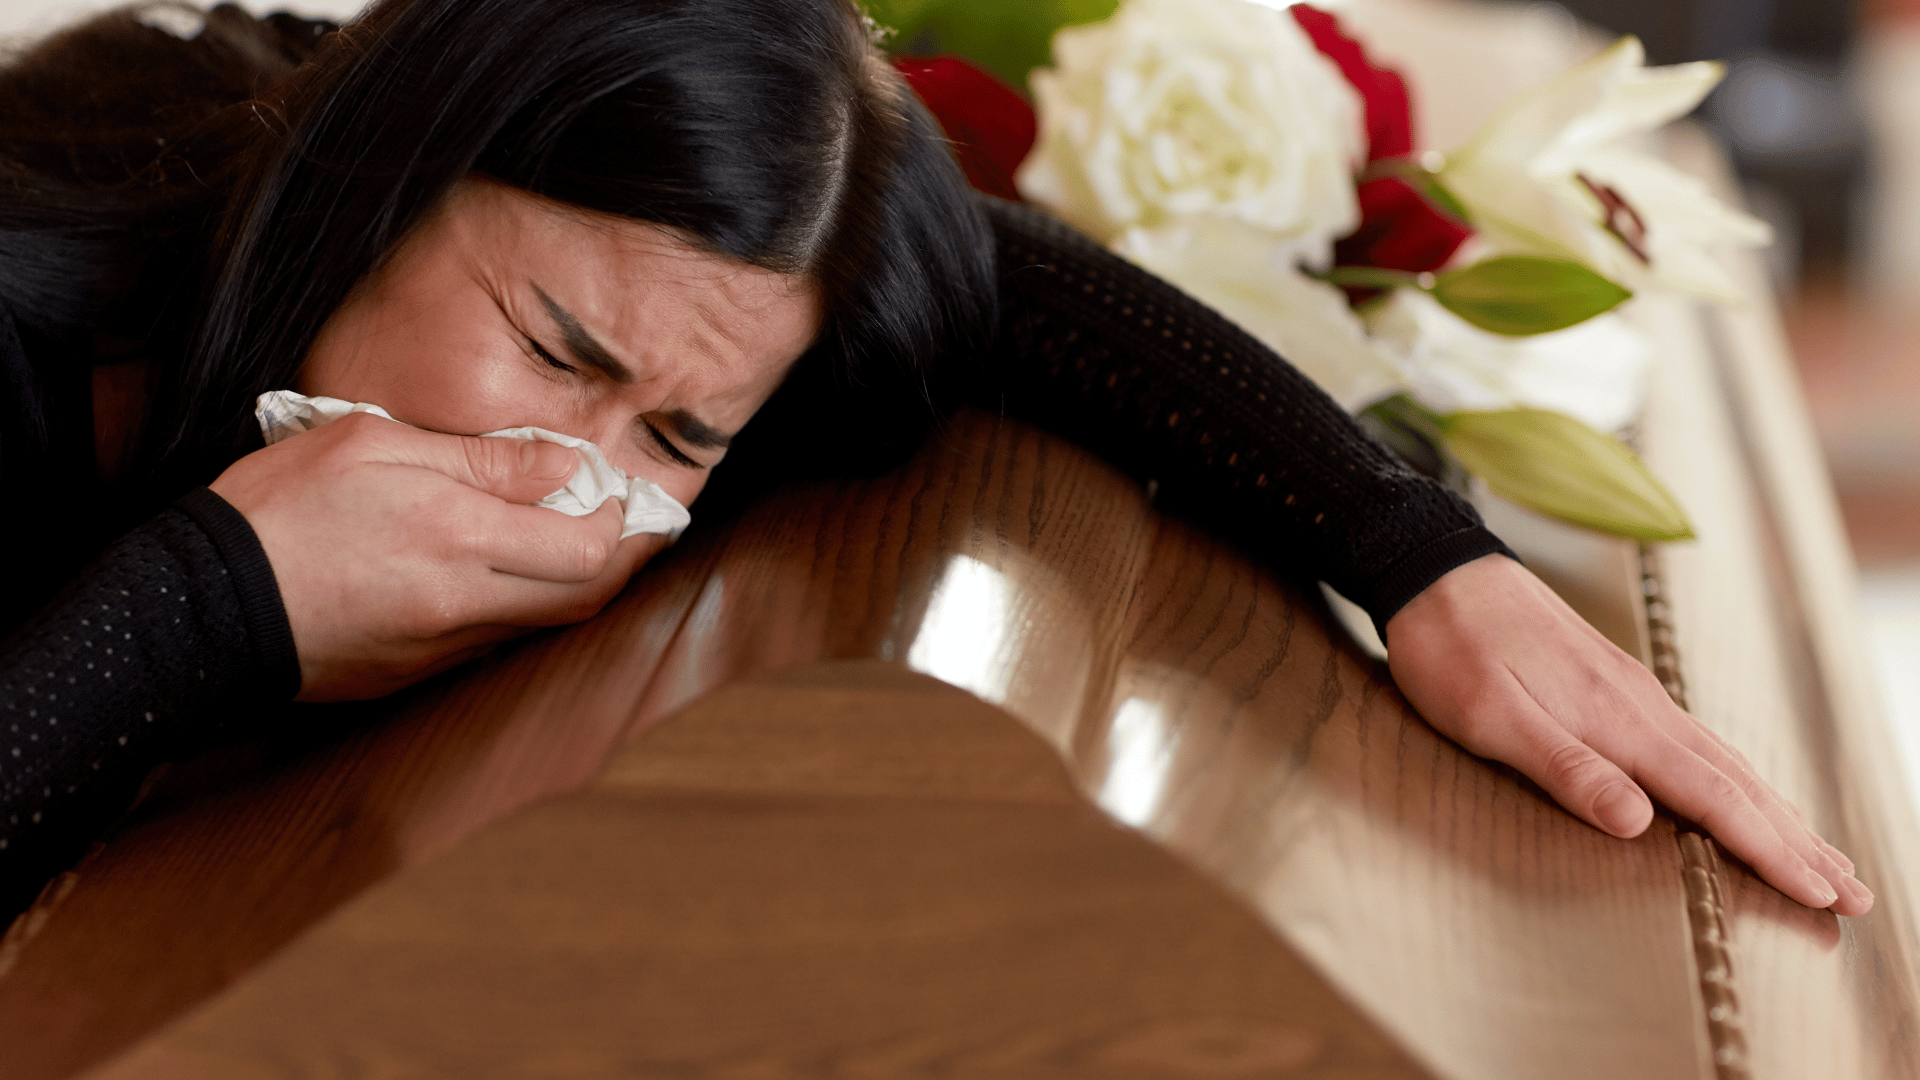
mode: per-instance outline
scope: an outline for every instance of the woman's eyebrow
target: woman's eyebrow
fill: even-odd
[[[565,346],[579,361],[599,370],[618,384],[631,384],[634,380],[634,374],[589,333],[575,316],[555,301],[536,283],[530,283],[532,289],[562,333]]]
[[[666,413],[666,418],[686,441],[696,447],[707,449],[725,449],[730,445],[732,436],[727,435],[684,410],[673,410]]]

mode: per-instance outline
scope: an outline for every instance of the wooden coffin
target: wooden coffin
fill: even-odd
[[[1316,595],[1293,592],[1231,550],[1153,512],[1138,489],[1084,452],[1018,425],[970,415],[905,470],[879,480],[786,492],[728,531],[676,548],[594,622],[525,643],[392,703],[393,716],[262,746],[240,760],[175,770],[122,830],[15,925],[0,950],[0,1077],[76,1076],[161,1031],[205,1031],[193,1010],[230,1008],[273,954],[360,925],[393,889],[443,873],[496,822],[529,821],[543,801],[608,779],[607,762],[632,762],[623,742],[718,688],[818,660],[867,659],[928,672],[998,704],[1053,748],[1083,794],[1239,899],[1418,1066],[1442,1077],[1910,1076],[1914,1014],[1898,809],[1853,756],[1876,732],[1829,689],[1812,599],[1757,496],[1769,482],[1733,438],[1737,414],[1719,390],[1661,399],[1687,410],[1692,458],[1743,480],[1724,519],[1673,473],[1700,520],[1701,544],[1658,554],[1659,625],[1693,706],[1730,734],[1858,860],[1882,904],[1859,921],[1799,908],[1663,818],[1638,841],[1611,840],[1570,817],[1512,772],[1459,751],[1409,712],[1383,673],[1332,624]],[[281,1062],[296,1074],[327,1073],[345,1046],[321,1041]],[[330,714],[292,709],[287,722],[318,726]],[[1710,612],[1740,603],[1737,634]],[[1653,414],[1647,452],[1662,459]]]
[[[1851,564],[1763,283],[1750,265],[1745,310],[1641,300],[1634,313],[1662,353],[1638,445],[1692,514],[1700,540],[1653,550],[1577,537],[1503,507],[1491,511],[1551,582],[1723,734],[1857,862],[1880,904],[1860,920],[1799,908],[1668,816],[1631,843],[1589,830],[1511,771],[1464,754],[1410,713],[1379,666],[1341,631],[1316,593],[1295,591],[1226,546],[1156,514],[1135,486],[1080,450],[1018,425],[972,414],[895,475],[780,494],[724,533],[693,538],[651,567],[597,620],[523,643],[372,710],[288,710],[283,737],[174,769],[102,849],[55,885],[0,943],[0,1077],[231,1075],[863,1075],[1430,1076],[1453,1078],[1920,1078],[1914,817],[1856,639]],[[709,836],[768,752],[811,755],[787,823],[760,789],[751,810],[772,829],[789,827],[829,794],[878,817],[931,813],[945,782],[990,808],[1046,806],[1058,858],[1099,870],[995,877],[1025,833],[948,819],[910,859],[918,877],[743,878],[718,866],[679,874],[672,904],[625,873],[641,857],[703,865],[660,835]],[[747,932],[765,923],[839,934],[862,1004],[813,1012],[780,1052],[682,1040],[672,1062],[618,1056],[633,1010],[674,1003],[644,971],[676,940],[719,969],[727,918],[742,926],[733,972],[771,966],[766,948],[823,970],[833,950]],[[1026,1000],[1035,1040],[1006,1036],[1006,1012],[988,1012],[916,1042],[875,1019],[938,1016],[937,1002],[988,1001],[976,982],[941,997],[882,964],[820,897],[864,881],[872,904],[938,902],[946,933],[992,921],[1028,935],[958,952],[923,939],[925,961],[1058,988]],[[1429,7],[1470,56],[1478,8],[1367,0],[1354,17],[1422,36]],[[944,709],[992,733],[993,755],[928,736],[924,761],[886,737]],[[508,1007],[528,985],[612,1002],[581,1020]],[[1127,1013],[1101,965],[1101,934],[1150,975]],[[775,1013],[720,1019],[694,1008],[674,1015],[708,1033],[777,1030]],[[892,702],[836,729],[818,695],[835,678],[840,699]],[[633,965],[583,964],[577,986],[551,965],[551,944],[577,956],[608,948]],[[1191,919],[1165,950],[1141,950],[1140,917]],[[976,694],[979,708],[895,681],[908,668]],[[804,751],[768,739],[780,716],[827,733]],[[1714,176],[1710,152],[1683,141],[1675,155]],[[546,913],[575,912],[581,935],[554,931]],[[1045,745],[1077,795],[1029,754]],[[1261,999],[1238,1014],[1224,1005],[1236,985]],[[1021,911],[1055,913],[1053,943]],[[1274,1002],[1322,1002],[1284,1021]],[[735,1007],[773,1009],[767,994],[743,994]]]

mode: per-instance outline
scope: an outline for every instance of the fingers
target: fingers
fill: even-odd
[[[540,441],[449,435],[382,421],[369,415],[368,421],[384,425],[373,430],[382,459],[390,463],[429,469],[505,501],[518,504],[534,503],[562,488],[581,463],[578,454],[568,447]],[[336,425],[355,419],[347,416]]]
[[[592,617],[624,587],[637,568],[666,547],[668,538],[647,533],[620,539],[623,515],[617,502],[611,500],[591,515],[574,519],[543,508],[498,506],[498,512],[526,528],[521,534],[481,533],[490,574],[483,586],[485,598],[466,607],[467,617],[490,623],[527,627],[566,625]]]
[[[1746,758],[1702,723],[1678,711],[1672,730],[1677,740],[1723,774],[1734,780],[1772,825],[1776,833],[1839,893],[1839,901],[1832,905],[1837,914],[1862,915],[1873,907],[1873,893],[1854,877],[1854,863],[1811,829],[1800,809],[1784,799],[1758,775]]]
[[[1711,830],[1725,846],[1782,891],[1803,903],[1853,916],[1870,908],[1873,896],[1852,875],[1852,861],[1812,832],[1802,814],[1773,791],[1738,751],[1675,705],[1649,673],[1578,618],[1557,596],[1510,559],[1489,557],[1453,569],[1400,610],[1387,625],[1390,669],[1411,703],[1438,728],[1475,753],[1509,763],[1536,781],[1569,811],[1615,836],[1636,836],[1652,818],[1651,796]]]
[[[1873,906],[1873,893],[1853,876],[1853,863],[1813,831],[1801,810],[1780,796],[1736,747],[1679,707],[1636,668],[1625,692],[1637,715],[1632,722],[1596,728],[1589,740],[1597,750],[1625,764],[1636,747],[1657,748],[1663,735],[1681,748],[1668,762],[1681,768],[1665,776],[1635,770],[1636,777],[1657,797],[1718,833],[1717,826],[1682,806],[1705,789],[1718,805],[1728,801],[1721,784],[1730,783],[1745,797],[1740,806],[1751,806],[1770,826],[1774,836],[1827,886],[1813,891],[1822,896],[1833,891],[1837,898],[1826,905],[1841,915],[1862,915]],[[1779,887],[1807,903],[1791,878],[1779,878],[1778,872],[1797,872],[1798,867],[1765,849],[1750,849],[1736,836],[1721,835],[1721,842]],[[1775,870],[1765,868],[1771,856]]]
[[[1509,763],[1541,785],[1558,803],[1600,830],[1626,839],[1642,834],[1651,822],[1654,811],[1650,800],[1622,769],[1572,735],[1537,706],[1517,684],[1505,698],[1509,716],[1475,724],[1475,735],[1467,745],[1474,753]]]
[[[1624,764],[1675,811],[1707,828],[1731,851],[1786,894],[1811,907],[1825,908],[1840,900],[1839,891],[1788,842],[1737,781],[1670,735],[1656,731],[1619,750]]]
[[[430,614],[417,633],[433,636],[463,625],[490,624],[530,627],[564,625],[591,617],[624,586],[638,566],[665,547],[667,538],[645,533],[621,540],[623,513],[618,502],[611,499],[591,514],[576,518],[544,508],[506,504],[466,489],[457,489],[456,496],[462,504],[459,530],[448,538],[450,561],[466,567],[454,582],[437,583],[422,600]],[[432,606],[446,606],[443,620],[431,612]]]
[[[547,508],[513,504],[491,499],[471,499],[463,517],[464,531],[456,543],[490,571],[536,581],[579,584],[597,579],[606,571],[618,551],[624,516],[618,500],[609,500],[591,514],[576,518]]]
[[[625,586],[637,565],[665,547],[665,537],[646,535],[624,540],[604,571],[593,579],[578,583],[555,583],[498,575],[483,616],[495,623],[525,628],[567,625],[593,617]]]
[[[547,497],[563,487],[582,462],[575,450],[557,444],[531,440],[458,437],[463,459],[473,486],[510,503],[531,503]]]
[[[1580,740],[1517,684],[1498,698],[1506,715],[1480,718],[1465,741],[1472,751],[1507,762],[1540,784],[1558,803],[1601,830],[1625,838],[1639,835],[1651,823],[1653,808],[1647,790],[1685,816],[1703,825],[1764,877],[1802,903],[1853,915],[1871,904],[1870,896],[1783,810],[1784,804],[1740,762],[1702,734],[1703,746],[1717,761],[1695,751],[1642,715],[1623,718],[1599,730],[1594,746]],[[1758,799],[1736,776],[1744,776],[1763,791]],[[1613,709],[1632,708],[1630,700],[1610,702]],[[1690,727],[1696,723],[1675,708],[1676,717]]]
[[[1812,833],[1813,839],[1820,848],[1849,874],[1857,873],[1857,868],[1853,861],[1839,849],[1828,842],[1816,833]],[[1804,815],[1800,814],[1796,806],[1796,814],[1804,822]]]

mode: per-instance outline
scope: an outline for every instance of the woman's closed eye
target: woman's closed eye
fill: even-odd
[[[536,339],[529,337],[528,342],[531,349],[539,359],[551,367],[567,373],[578,374],[579,370],[573,366],[562,361],[546,348]]]
[[[652,439],[660,448],[665,453],[678,464],[692,469],[705,469],[706,466],[695,460],[681,450],[652,422],[643,419],[638,421],[644,426]]]
[[[705,465],[685,453],[652,422],[642,419],[635,421],[644,427],[652,442],[676,464],[693,469],[706,469]],[[529,336],[527,340],[531,351],[544,363],[550,367],[571,374],[581,374],[580,369],[561,360],[537,340]]]

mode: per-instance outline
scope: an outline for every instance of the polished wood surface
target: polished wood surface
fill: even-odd
[[[1819,828],[1852,854],[1880,900],[1867,918],[1840,921],[1787,904],[1738,866],[1724,866],[1718,879],[1740,1038],[1717,1068],[1722,1077],[1920,1077],[1920,828],[1861,642],[1852,559],[1760,260],[1750,251],[1718,253],[1749,302],[1729,307],[1640,296],[1623,309],[1657,344],[1649,406],[1638,433],[1642,454],[1685,504],[1698,529],[1699,541],[1653,551],[1648,567],[1677,685],[1695,714],[1739,744],[1774,785],[1804,806]],[[1563,18],[1547,5],[1487,4],[1463,0],[1352,0],[1343,15],[1376,57],[1407,72],[1428,145],[1440,149],[1463,144],[1495,108],[1607,43],[1608,35]],[[1597,600],[1582,612],[1621,644],[1622,590],[1610,605],[1594,583],[1608,575],[1604,545],[1569,546],[1558,536],[1550,548],[1517,544],[1534,564],[1551,549],[1554,587]],[[1681,124],[1660,141],[1668,157],[1736,206],[1742,197],[1721,150],[1697,130]]]
[[[0,1076],[68,1077],[115,1054],[211,997],[381,878],[449,850],[490,822],[592,779],[619,742],[717,687],[810,660],[869,657],[927,671],[1002,705],[1059,749],[1082,790],[1238,895],[1428,1069],[1452,1077],[1697,1077],[1711,1075],[1674,832],[1664,821],[1635,842],[1610,840],[1565,814],[1514,774],[1464,754],[1412,716],[1377,666],[1330,625],[1316,595],[1295,593],[1224,546],[1153,514],[1139,489],[1081,451],[1023,426],[966,416],[908,467],[883,479],[783,493],[722,534],[689,540],[593,622],[530,642],[408,698],[393,719],[217,780],[182,770],[43,908],[18,925],[0,977]],[[1832,917],[1813,916],[1807,934],[1832,934]]]
[[[1057,750],[1080,791],[1241,900],[1422,1068],[1443,1077],[1920,1078],[1915,918],[1920,835],[1875,707],[1851,619],[1851,566],[1752,262],[1736,264],[1756,302],[1743,311],[1639,300],[1631,310],[1661,352],[1639,445],[1695,517],[1701,540],[1648,553],[1602,542],[1571,549],[1538,521],[1502,520],[1561,559],[1541,567],[1607,634],[1641,656],[1856,858],[1881,904],[1857,921],[1800,908],[1664,817],[1638,842],[1616,842],[1582,826],[1509,771],[1466,756],[1410,714],[1380,670],[1330,624],[1316,594],[1293,591],[1224,546],[1153,514],[1140,491],[1080,451],[1019,426],[970,415],[899,474],[779,495],[725,533],[693,534],[593,623],[532,640],[366,714],[304,710],[262,719],[286,737],[175,769],[109,843],[48,893],[0,942],[0,1079],[43,1080],[167,1060],[177,1075],[206,1075],[202,1049],[306,1070],[323,1034],[297,1014],[346,1017],[368,990],[336,959],[412,955],[484,978],[492,965],[552,964],[558,923],[533,924],[571,860],[529,879],[499,871],[501,852],[532,861],[572,840],[665,850],[632,785],[681,794],[744,765],[697,754],[703,702],[673,725],[653,725],[717,689],[824,659],[861,658],[931,673],[1003,707]],[[1579,36],[1541,13],[1409,0],[1357,0],[1349,14],[1388,46],[1398,26],[1435,126],[1471,131],[1462,103],[1499,101],[1586,48]],[[605,857],[606,877],[575,879],[562,899],[615,928],[635,882]],[[751,901],[733,877],[703,868],[681,896],[686,908]],[[417,1036],[363,1012],[332,1035]],[[1680,143],[1675,156],[1704,177],[1725,176],[1711,154]],[[880,964],[859,932],[835,938],[851,962]],[[580,1043],[606,1032],[554,1015],[545,1026]],[[457,1032],[488,1038],[519,1019],[487,1014]],[[1098,968],[1095,944],[1060,926],[1062,945]],[[901,1057],[857,1057],[868,1075],[899,1075]],[[413,998],[374,998],[399,1010],[433,1008],[438,990]],[[745,942],[767,917],[730,907]],[[736,1072],[780,1075],[775,1058],[746,1058]],[[672,733],[683,753],[653,757],[641,748]],[[547,1058],[542,1076],[605,1065]],[[1204,1025],[1150,1045],[1200,1046]],[[324,1058],[334,1074],[371,1073],[346,1056]],[[1468,26],[1436,50],[1429,25]],[[791,755],[776,781],[813,777]],[[920,869],[940,880],[931,833]],[[718,1039],[709,1009],[686,1021]],[[493,908],[462,906],[491,889]]]
[[[1682,888],[1672,825],[1663,818],[1637,842],[1618,842],[1580,824],[1511,772],[1467,755],[1410,714],[1379,668],[1358,664],[1342,641],[1329,641],[1314,611],[1294,602],[1249,567],[1187,530],[1163,531],[1140,593],[1149,599],[1117,680],[1111,724],[1103,725],[1083,774],[1110,807],[1255,900],[1303,951],[1445,1075],[1461,1077],[1702,1076],[1705,1049],[1690,974]],[[1156,785],[1151,799],[1130,788],[1144,779]]]
[[[1699,541],[1661,548],[1656,558],[1687,704],[1697,716],[1733,741],[1781,793],[1804,809],[1819,830],[1851,854],[1878,897],[1875,910],[1861,919],[1840,919],[1790,903],[1741,867],[1728,867],[1721,878],[1745,1044],[1744,1071],[1755,1078],[1920,1077],[1920,940],[1915,933],[1920,831],[1861,638],[1853,566],[1835,502],[1759,260],[1728,254],[1726,267],[1754,302],[1733,307],[1645,301],[1636,315],[1664,348],[1641,429],[1644,455],[1693,514]],[[1733,199],[1738,198],[1720,148],[1698,131],[1681,128],[1669,138],[1669,157]]]
[[[1428,1076],[1337,995],[1244,904],[1164,850],[1112,821],[1078,793],[1055,752],[1012,717],[946,685],[881,661],[812,665],[722,691],[621,747],[587,787],[508,817],[362,895],[207,1007],[93,1076],[105,1080],[327,1076],[909,1076],[1147,1078],[1323,1077],[1362,1080]]]
[[[1081,451],[1018,425],[966,416],[908,467],[884,479],[783,493],[728,530],[690,537],[594,622],[522,644],[366,715],[297,709],[272,722],[304,729],[253,751],[176,768],[112,841],[49,894],[0,944],[0,1077],[66,1078],[107,1060],[241,982],[284,947],[392,874],[407,875],[536,802],[589,784],[624,741],[717,688],[819,659],[870,658],[927,672],[1003,706],[1057,749],[1083,792],[1238,895],[1423,1066],[1446,1077],[1916,1077],[1911,810],[1895,780],[1844,609],[1850,573],[1765,307],[1723,312],[1644,301],[1632,313],[1664,348],[1640,445],[1695,516],[1701,540],[1640,555],[1615,545],[1557,546],[1549,525],[1513,520],[1567,561],[1545,568],[1609,634],[1656,665],[1701,717],[1745,747],[1759,768],[1857,858],[1882,901],[1872,916],[1849,921],[1796,906],[1663,818],[1638,842],[1616,842],[1578,824],[1514,774],[1461,753],[1410,714],[1379,668],[1332,626],[1316,594],[1293,591],[1224,546],[1154,514],[1139,490]]]

